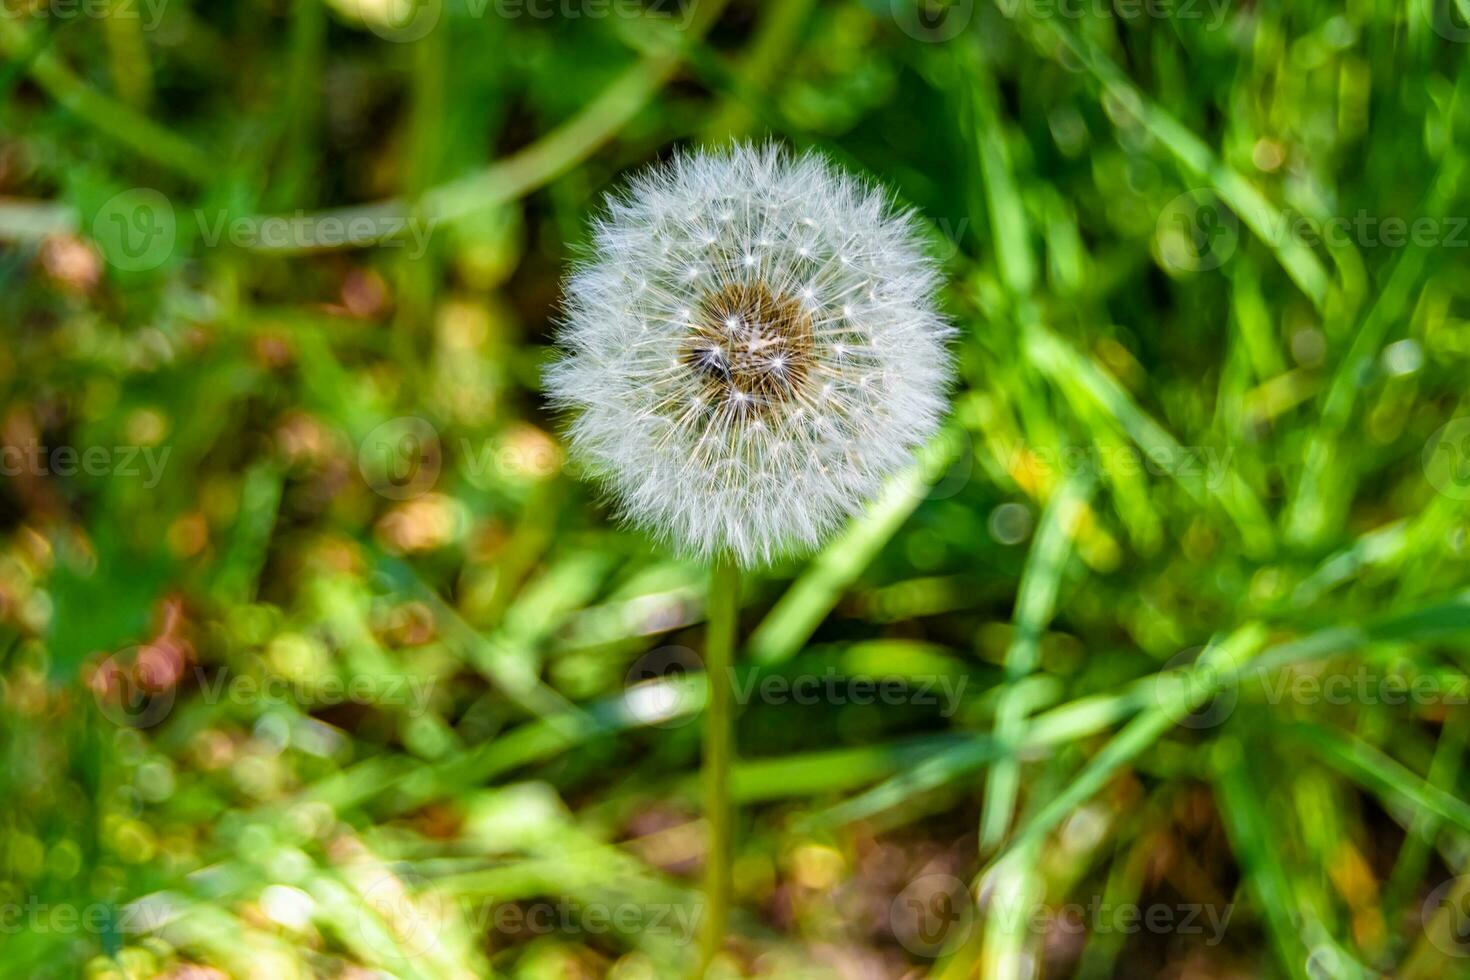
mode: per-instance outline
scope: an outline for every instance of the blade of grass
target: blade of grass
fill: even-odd
[[[1183,715],[1210,698],[1224,673],[1223,664],[1240,663],[1249,659],[1265,641],[1265,629],[1258,624],[1250,624],[1218,644],[1212,644],[1202,655],[1188,682],[1157,689],[1157,703],[1142,712],[1092,758],[1082,772],[1055,797],[1042,806],[1014,837],[1007,849],[994,857],[990,863],[992,867],[1004,859],[1006,852],[1037,842],[1083,802],[1100,790],[1115,771],[1149,747]]]
[[[741,57],[736,74],[738,87],[746,91],[759,91],[768,98],[772,97],[782,68],[798,55],[802,32],[816,4],[814,0],[787,0],[783,3],[767,5],[762,11],[759,25]],[[757,120],[757,114],[742,100],[725,98],[704,131],[705,138],[712,142],[722,142],[749,129]]]
[[[1019,744],[1025,728],[1025,705],[1017,696],[1017,684],[1035,670],[1039,660],[1041,636],[1054,614],[1061,581],[1069,557],[1076,524],[1092,496],[1096,484],[1089,472],[1070,476],[1047,504],[1020,582],[1015,609],[1015,635],[1005,657],[1006,688],[996,712],[994,735],[996,743],[1003,748]],[[992,767],[987,778],[979,830],[979,845],[982,855],[999,846],[1009,827],[1019,786],[1020,764],[1014,752],[1007,752]]]
[[[487,638],[474,629],[404,562],[379,552],[376,557],[381,570],[400,591],[418,596],[428,605],[439,621],[442,632],[468,652],[471,662],[526,711],[551,723],[566,726],[569,735],[581,730],[587,720],[576,717],[582,713],[576,706],[540,680],[525,654],[526,643],[508,642],[503,630]],[[555,622],[548,618],[541,623]]]
[[[1392,920],[1405,908],[1418,882],[1424,880],[1433,851],[1434,842],[1445,822],[1437,814],[1420,810],[1413,818],[1386,885],[1383,903],[1386,918]],[[1443,792],[1450,792],[1457,783],[1462,770],[1465,750],[1470,741],[1470,713],[1452,712],[1445,719],[1428,775],[1428,785]]]
[[[1025,326],[1024,349],[1029,360],[1071,398],[1084,397],[1108,414],[1148,457],[1175,461],[1189,458],[1176,440],[1136,404],[1121,385],[1102,368],[1043,325],[1032,322]],[[1271,522],[1261,502],[1235,471],[1227,466],[1222,479],[1192,479],[1184,465],[1166,465],[1165,470],[1197,502],[1212,494],[1232,519],[1251,554],[1263,557],[1274,549]]]
[[[1193,176],[1206,182],[1275,256],[1286,272],[1319,311],[1326,307],[1331,277],[1316,255],[1295,236],[1287,233],[1289,221],[1250,181],[1223,163],[1207,144],[1143,94],[1096,44],[1060,23],[1058,18],[1037,18],[1037,26],[1052,33],[1075,59],[1169,151],[1182,167]],[[1027,9],[1025,4],[1017,4],[1014,9]]]
[[[810,817],[809,824],[814,827],[837,825],[863,820],[893,808],[919,794],[962,778],[995,758],[998,750],[989,739],[977,736],[943,748],[914,762],[897,775],[863,793]]]
[[[1034,842],[1010,851],[1005,860],[992,869],[982,889],[989,897],[985,910],[984,941],[980,958],[980,976],[1002,980],[1025,980],[1032,975],[1032,954],[1027,951],[1028,941],[1036,940],[1032,924],[1032,915],[1044,896],[1044,878],[1038,870],[1039,844]]]
[[[685,30],[675,38],[666,38],[659,51],[645,56],[611,83],[567,121],[528,146],[478,171],[426,190],[416,203],[425,219],[437,226],[449,224],[496,204],[514,201],[562,176],[618,133],[672,78],[682,63],[684,47],[699,40],[718,18],[728,0],[701,0]],[[285,220],[307,229],[322,221],[351,222],[366,218],[392,218],[409,213],[414,204],[397,197],[373,203],[292,216],[258,216],[250,220]],[[348,242],[312,243],[309,248],[361,247],[397,233],[392,222],[381,222],[382,231]],[[288,245],[254,242],[250,247],[263,251],[290,251],[302,248],[298,235]]]
[[[1035,286],[1036,266],[1031,246],[1029,228],[1001,122],[995,82],[986,62],[979,35],[970,35],[965,44],[955,45],[958,74],[971,82],[964,90],[972,115],[971,126],[985,192],[985,201],[992,233],[994,254],[1002,282],[1014,297],[1022,299],[1030,295]]]
[[[93,89],[67,67],[62,60],[13,17],[0,15],[0,52],[17,62],[26,65],[29,73],[39,86],[61,105],[101,134],[145,159],[200,184],[212,183],[219,170],[209,156],[183,138],[124,104]]]
[[[1332,527],[1332,516],[1339,513],[1350,496],[1355,477],[1344,465],[1349,455],[1340,451],[1340,443],[1352,417],[1367,374],[1390,329],[1403,322],[1410,303],[1423,283],[1423,271],[1431,253],[1428,247],[1412,242],[1394,258],[1392,270],[1353,338],[1351,346],[1334,373],[1305,454],[1303,468],[1294,484],[1284,523],[1289,538],[1300,543],[1315,543]],[[1465,162],[1456,156],[1444,164],[1418,210],[1423,215],[1441,215],[1456,196],[1465,170]]]
[[[1279,962],[1294,980],[1311,980],[1305,966],[1309,954],[1301,939],[1305,928],[1293,901],[1288,873],[1275,842],[1280,834],[1253,785],[1252,768],[1238,739],[1228,736],[1215,746],[1213,770],[1219,805],[1231,842],[1245,872],[1247,886],[1261,908]]]
[[[109,0],[103,26],[110,57],[110,71],[116,91],[125,103],[139,110],[145,109],[152,96],[153,77],[141,19],[126,0]]]
[[[789,588],[751,635],[747,653],[753,662],[766,665],[778,663],[796,654],[845,592],[924,499],[925,491],[951,466],[966,442],[955,426],[946,427],[922,452],[914,465],[893,479],[870,509],[818,555]]]
[[[1312,749],[1316,756],[1331,767],[1386,800],[1409,804],[1418,811],[1429,814],[1470,833],[1470,803],[1418,776],[1403,765],[1361,739],[1315,724],[1302,722],[1282,727],[1282,733]]]

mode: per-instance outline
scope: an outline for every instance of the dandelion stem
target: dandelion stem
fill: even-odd
[[[734,751],[731,670],[736,642],[739,578],[739,570],[732,557],[719,556],[712,567],[708,607],[705,658],[708,695],[706,706],[703,768],[708,839],[705,874],[704,930],[701,947],[701,975],[722,947],[728,920],[731,888],[732,816],[730,777]]]

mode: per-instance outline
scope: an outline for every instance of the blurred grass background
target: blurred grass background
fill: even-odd
[[[1470,29],[1460,0],[1109,3],[834,0],[523,3],[462,0],[6,0],[0,20],[0,701],[0,975],[8,977],[664,977],[692,969],[702,842],[696,787],[704,574],[618,529],[566,465],[537,389],[562,277],[601,195],[626,171],[688,144],[767,136],[824,150],[920,210],[949,273],[962,376],[951,423],[912,472],[818,557],[751,576],[742,600],[738,796],[737,915],[720,975],[880,977],[1446,977],[1470,974],[1470,805],[1466,801],[1470,447],[1465,146],[1470,130]],[[814,704],[779,694],[817,680]],[[644,685],[672,663],[695,673]]]

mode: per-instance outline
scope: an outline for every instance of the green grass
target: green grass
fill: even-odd
[[[629,686],[704,649],[708,573],[619,528],[563,456],[539,387],[563,272],[619,175],[690,143],[773,136],[872,176],[920,214],[946,271],[961,376],[945,430],[864,514],[811,559],[744,574],[737,608],[730,937],[711,975],[1003,977],[1468,977],[1470,558],[1467,142],[1470,138],[1470,20],[1458,0],[1155,6],[958,3],[936,34],[884,0],[648,4],[674,16],[504,16],[520,6],[445,0],[431,29],[411,41],[360,21],[358,3],[113,4],[37,4],[0,22],[0,800],[0,977],[685,977],[697,968],[702,920],[701,675]],[[31,445],[76,452],[34,463]]]

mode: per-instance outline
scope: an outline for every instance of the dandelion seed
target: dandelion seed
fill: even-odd
[[[935,309],[936,271],[921,249],[911,216],[893,211],[881,192],[843,174],[819,155],[790,156],[774,145],[687,154],[637,177],[596,227],[591,257],[568,279],[561,357],[550,369],[547,388],[556,404],[570,412],[570,447],[602,478],[629,519],[684,551],[708,558],[726,553],[745,566],[818,546],[841,522],[859,510],[934,432],[945,409],[950,369],[946,323]],[[850,299],[865,292],[875,304],[855,309]],[[813,241],[842,243],[839,249],[810,247]],[[629,296],[628,281],[648,284]]]

